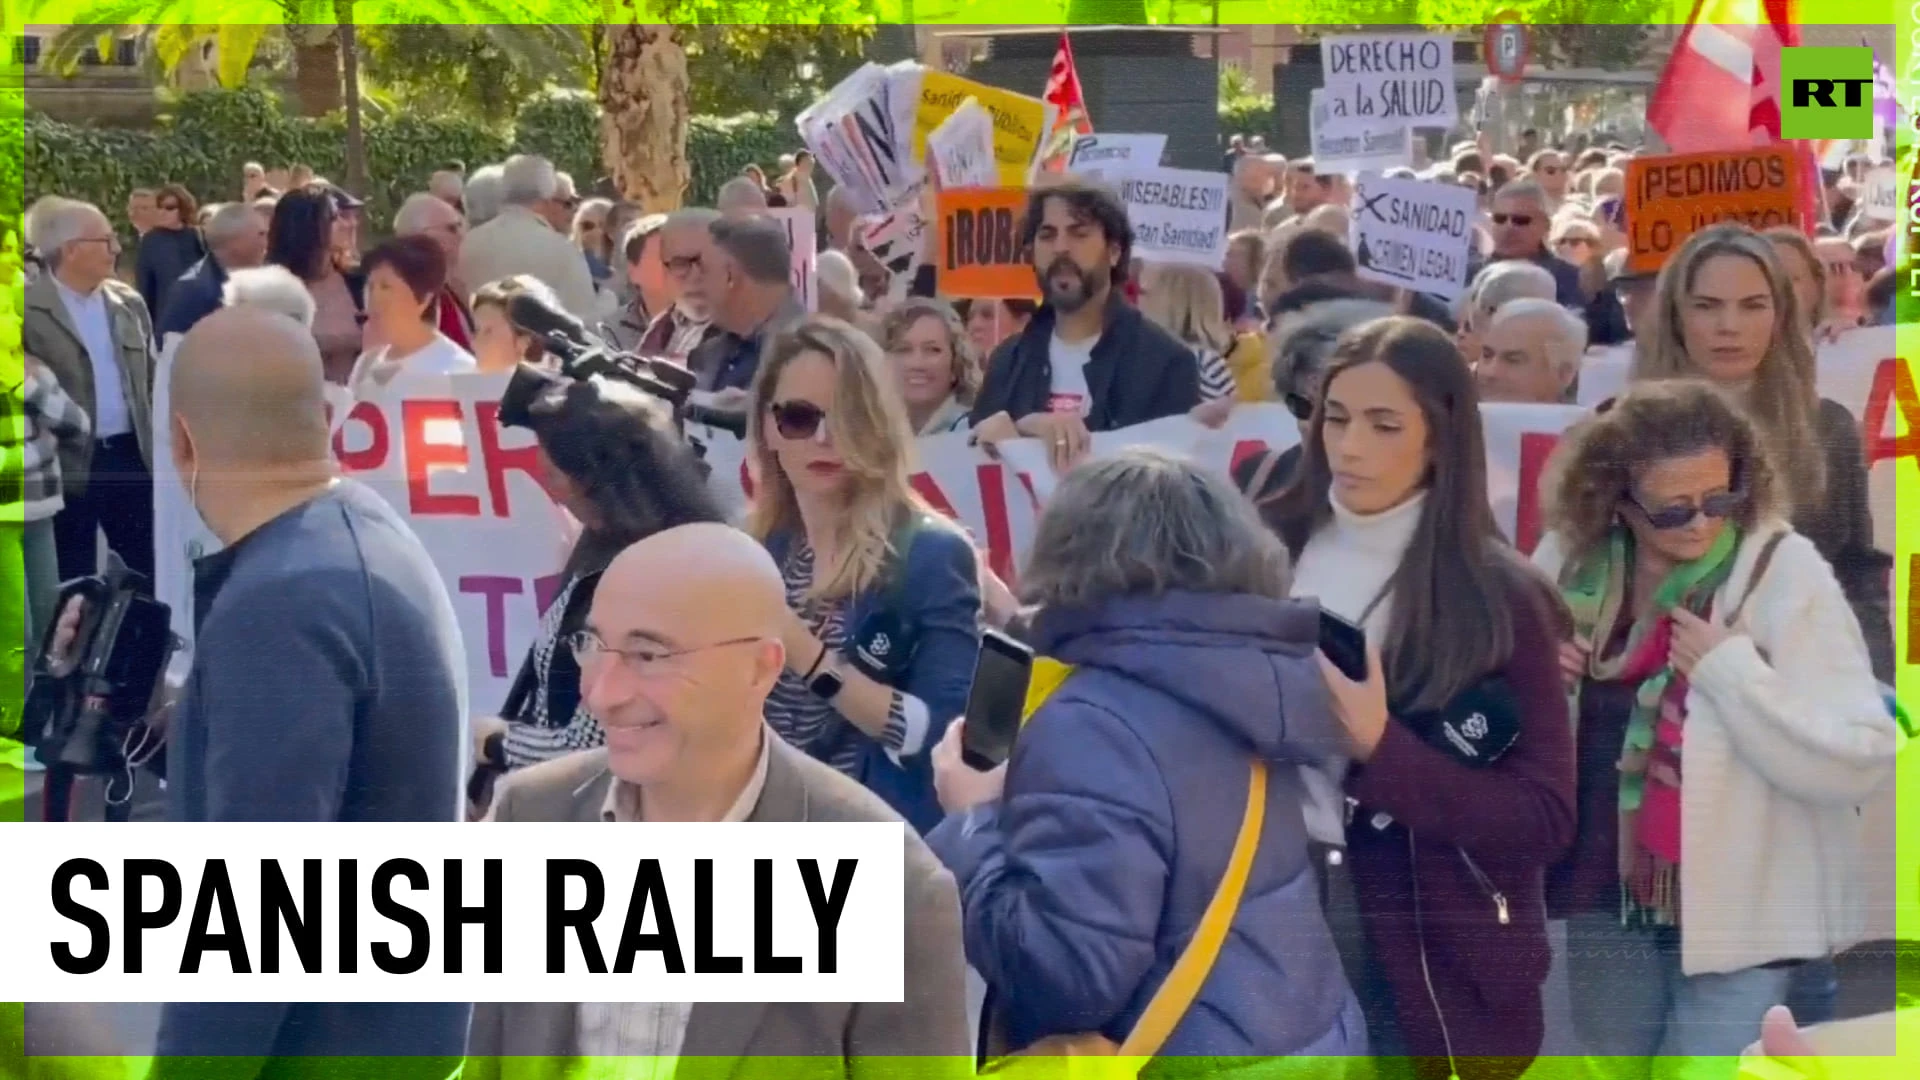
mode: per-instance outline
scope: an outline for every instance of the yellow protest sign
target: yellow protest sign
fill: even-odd
[[[995,159],[1002,187],[1024,186],[1028,170],[1039,148],[1046,122],[1046,105],[1042,100],[986,85],[949,73],[929,70],[924,74],[915,119],[913,150],[915,158],[924,162],[929,135],[968,97],[973,97],[992,116]]]

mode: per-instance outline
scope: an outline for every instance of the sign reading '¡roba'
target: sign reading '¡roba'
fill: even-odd
[[[1797,223],[1798,166],[1786,149],[1766,148],[1752,150],[1636,158],[1629,163],[1627,185],[1628,270],[1655,273],[1693,233],[1722,222],[1737,222],[1758,229]]]
[[[939,294],[952,298],[979,299],[1033,299],[1039,294],[1024,239],[1024,220],[1028,194],[1025,188],[985,188],[981,189],[943,189],[937,194],[938,252],[936,263],[936,287]]]

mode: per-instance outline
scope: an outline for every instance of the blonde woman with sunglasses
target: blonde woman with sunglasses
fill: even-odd
[[[766,704],[769,725],[788,742],[865,784],[923,833],[943,816],[933,790],[929,753],[965,708],[980,644],[981,593],[975,553],[966,536],[927,504],[909,485],[914,438],[890,362],[871,339],[843,321],[814,315],[770,342],[751,389],[748,440],[756,484],[746,530],[764,543],[782,569],[792,616],[783,633],[787,668]]]

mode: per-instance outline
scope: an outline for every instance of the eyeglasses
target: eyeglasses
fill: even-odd
[[[1536,219],[1534,215],[1524,214],[1515,214],[1495,213],[1489,216],[1493,224],[1497,226],[1503,226],[1510,223],[1515,226],[1523,228],[1531,225]]]
[[[672,275],[683,276],[701,266],[701,258],[697,255],[692,256],[678,256],[666,258],[664,262],[667,269]]]
[[[645,646],[628,649],[616,649],[606,643],[593,631],[583,629],[568,635],[564,640],[583,671],[607,656],[615,657],[632,673],[640,675],[654,674],[674,660],[721,648],[758,642],[765,639],[754,637],[744,637],[679,649],[669,649],[659,646]]]
[[[770,413],[781,436],[787,439],[798,441],[816,438],[827,416],[825,410],[810,402],[797,400],[772,404]]]
[[[90,237],[75,239],[73,243],[97,243],[106,245],[110,252],[117,253],[122,250],[122,245],[116,237],[109,236],[107,237]]]
[[[1562,238],[1557,242],[1557,246],[1577,246],[1592,247],[1598,243],[1594,238],[1582,236],[1570,236]]]
[[[1715,519],[1727,519],[1745,503],[1746,495],[1741,492],[1724,492],[1704,497],[1698,505],[1679,505],[1662,507],[1657,510],[1649,509],[1635,496],[1629,495],[1629,500],[1640,512],[1654,529],[1663,531],[1683,528],[1702,515]]]
[[[1830,275],[1845,275],[1856,271],[1856,264],[1850,261],[1833,261],[1823,263],[1824,271]]]

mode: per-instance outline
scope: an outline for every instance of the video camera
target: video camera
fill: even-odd
[[[539,339],[560,364],[558,374],[524,363],[517,367],[501,400],[499,421],[502,425],[538,431],[530,406],[543,391],[560,381],[601,377],[625,382],[669,404],[684,436],[687,422],[730,432],[737,438],[745,438],[746,416],[690,402],[697,380],[691,371],[668,361],[615,349],[572,316],[552,307],[533,295],[522,293],[510,298],[507,319],[517,330]],[[687,441],[704,456],[705,446],[689,436]]]
[[[76,597],[81,599],[80,620],[74,639],[63,651],[73,662],[55,667],[51,656],[59,621],[47,628],[39,647],[25,704],[23,741],[36,746],[40,760],[81,775],[127,776],[130,793],[132,768],[143,763],[152,746],[145,745],[145,721],[166,668],[180,643],[170,629],[170,607],[151,598],[151,581],[127,568],[116,554],[103,574],[72,580],[61,587],[56,611],[64,612]]]

